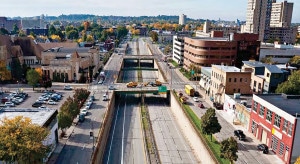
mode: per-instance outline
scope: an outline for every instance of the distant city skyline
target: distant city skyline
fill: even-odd
[[[11,0],[2,0],[0,8],[0,16],[11,17],[27,17],[38,16],[42,14],[49,16],[54,16],[74,14],[90,14],[102,16],[106,16],[110,15],[117,16],[146,16],[169,15],[178,15],[183,14],[187,15],[187,18],[217,20],[220,18],[221,20],[234,21],[238,19],[245,22],[247,4],[248,0],[230,0],[230,2],[222,0],[212,0],[208,1],[190,0],[186,1],[178,0],[150,0],[152,1],[130,0],[125,1],[119,0],[109,0],[95,1],[91,0],[79,1],[64,0],[64,1],[55,0],[49,1],[27,0],[23,2]],[[300,23],[300,2],[295,0],[290,0],[287,2],[293,2],[294,4],[292,23]],[[280,2],[284,0],[276,0]]]

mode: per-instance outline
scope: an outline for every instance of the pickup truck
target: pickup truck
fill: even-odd
[[[234,136],[238,138],[240,140],[245,140],[246,138],[246,137],[242,130],[234,130]]]

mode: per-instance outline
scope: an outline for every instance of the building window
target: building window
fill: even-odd
[[[271,74],[267,73],[267,77],[271,76],[269,75]]]
[[[293,129],[293,124],[290,124],[288,130],[288,135],[290,135],[291,137]]]
[[[282,130],[283,132],[287,132],[288,125],[288,121],[284,119],[284,122]]]
[[[238,93],[240,93],[240,89],[238,87]]]
[[[229,82],[231,82],[231,78],[229,78]]]
[[[274,125],[278,127],[279,128],[280,128],[280,124],[281,118],[279,115],[275,114],[275,116]]]
[[[242,78],[240,78],[240,82],[242,82]]]
[[[245,78],[245,82],[247,82],[247,78]]]
[[[236,93],[236,89],[233,89],[233,92]]]
[[[236,80],[238,79],[234,78],[234,82],[238,81]]]
[[[273,135],[272,136],[272,142],[271,146],[274,152],[277,152],[278,143],[278,139]]]
[[[254,101],[253,110],[253,111],[257,113],[257,102]]]
[[[272,110],[271,112],[268,108],[267,110],[267,114],[266,118],[270,123],[272,119]]]
[[[256,87],[256,83],[258,82],[254,81],[254,85],[252,86]]]
[[[280,145],[279,154],[282,155],[283,155],[284,145],[285,144],[281,142]]]
[[[259,114],[260,116],[264,117],[264,106],[260,105],[260,109]]]

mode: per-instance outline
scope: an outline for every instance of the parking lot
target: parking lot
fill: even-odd
[[[25,91],[23,92],[28,94],[28,98],[27,96],[22,103],[21,101],[20,104],[15,104],[15,106],[9,108],[19,108],[28,109],[35,108],[37,109],[39,107],[32,107],[33,104],[41,97],[47,93],[48,92],[27,92]],[[57,101],[53,101],[57,103],[51,105],[46,102],[49,100],[44,100],[44,102],[45,103],[41,104],[47,108],[54,109],[59,109],[59,108],[66,99],[66,98],[70,96],[71,97],[73,96],[73,92],[72,90],[68,91],[63,90],[59,90],[54,92],[62,95],[61,99]],[[13,91],[9,93],[3,93],[1,96],[2,104],[0,105],[4,106],[3,98],[4,99],[6,98],[11,99],[12,97],[12,93],[17,93]],[[51,95],[50,93],[49,95]]]

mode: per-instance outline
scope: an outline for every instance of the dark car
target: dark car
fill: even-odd
[[[246,138],[246,137],[242,130],[234,130],[234,136],[235,136],[240,140],[245,140]]]
[[[32,107],[41,107],[43,104],[44,103],[36,102],[32,104]]]
[[[264,154],[268,154],[269,150],[268,151],[268,146],[265,144],[259,144],[257,147],[257,148],[259,151],[263,151]]]
[[[214,102],[213,105],[217,110],[222,110],[223,108],[221,104],[216,102]]]

